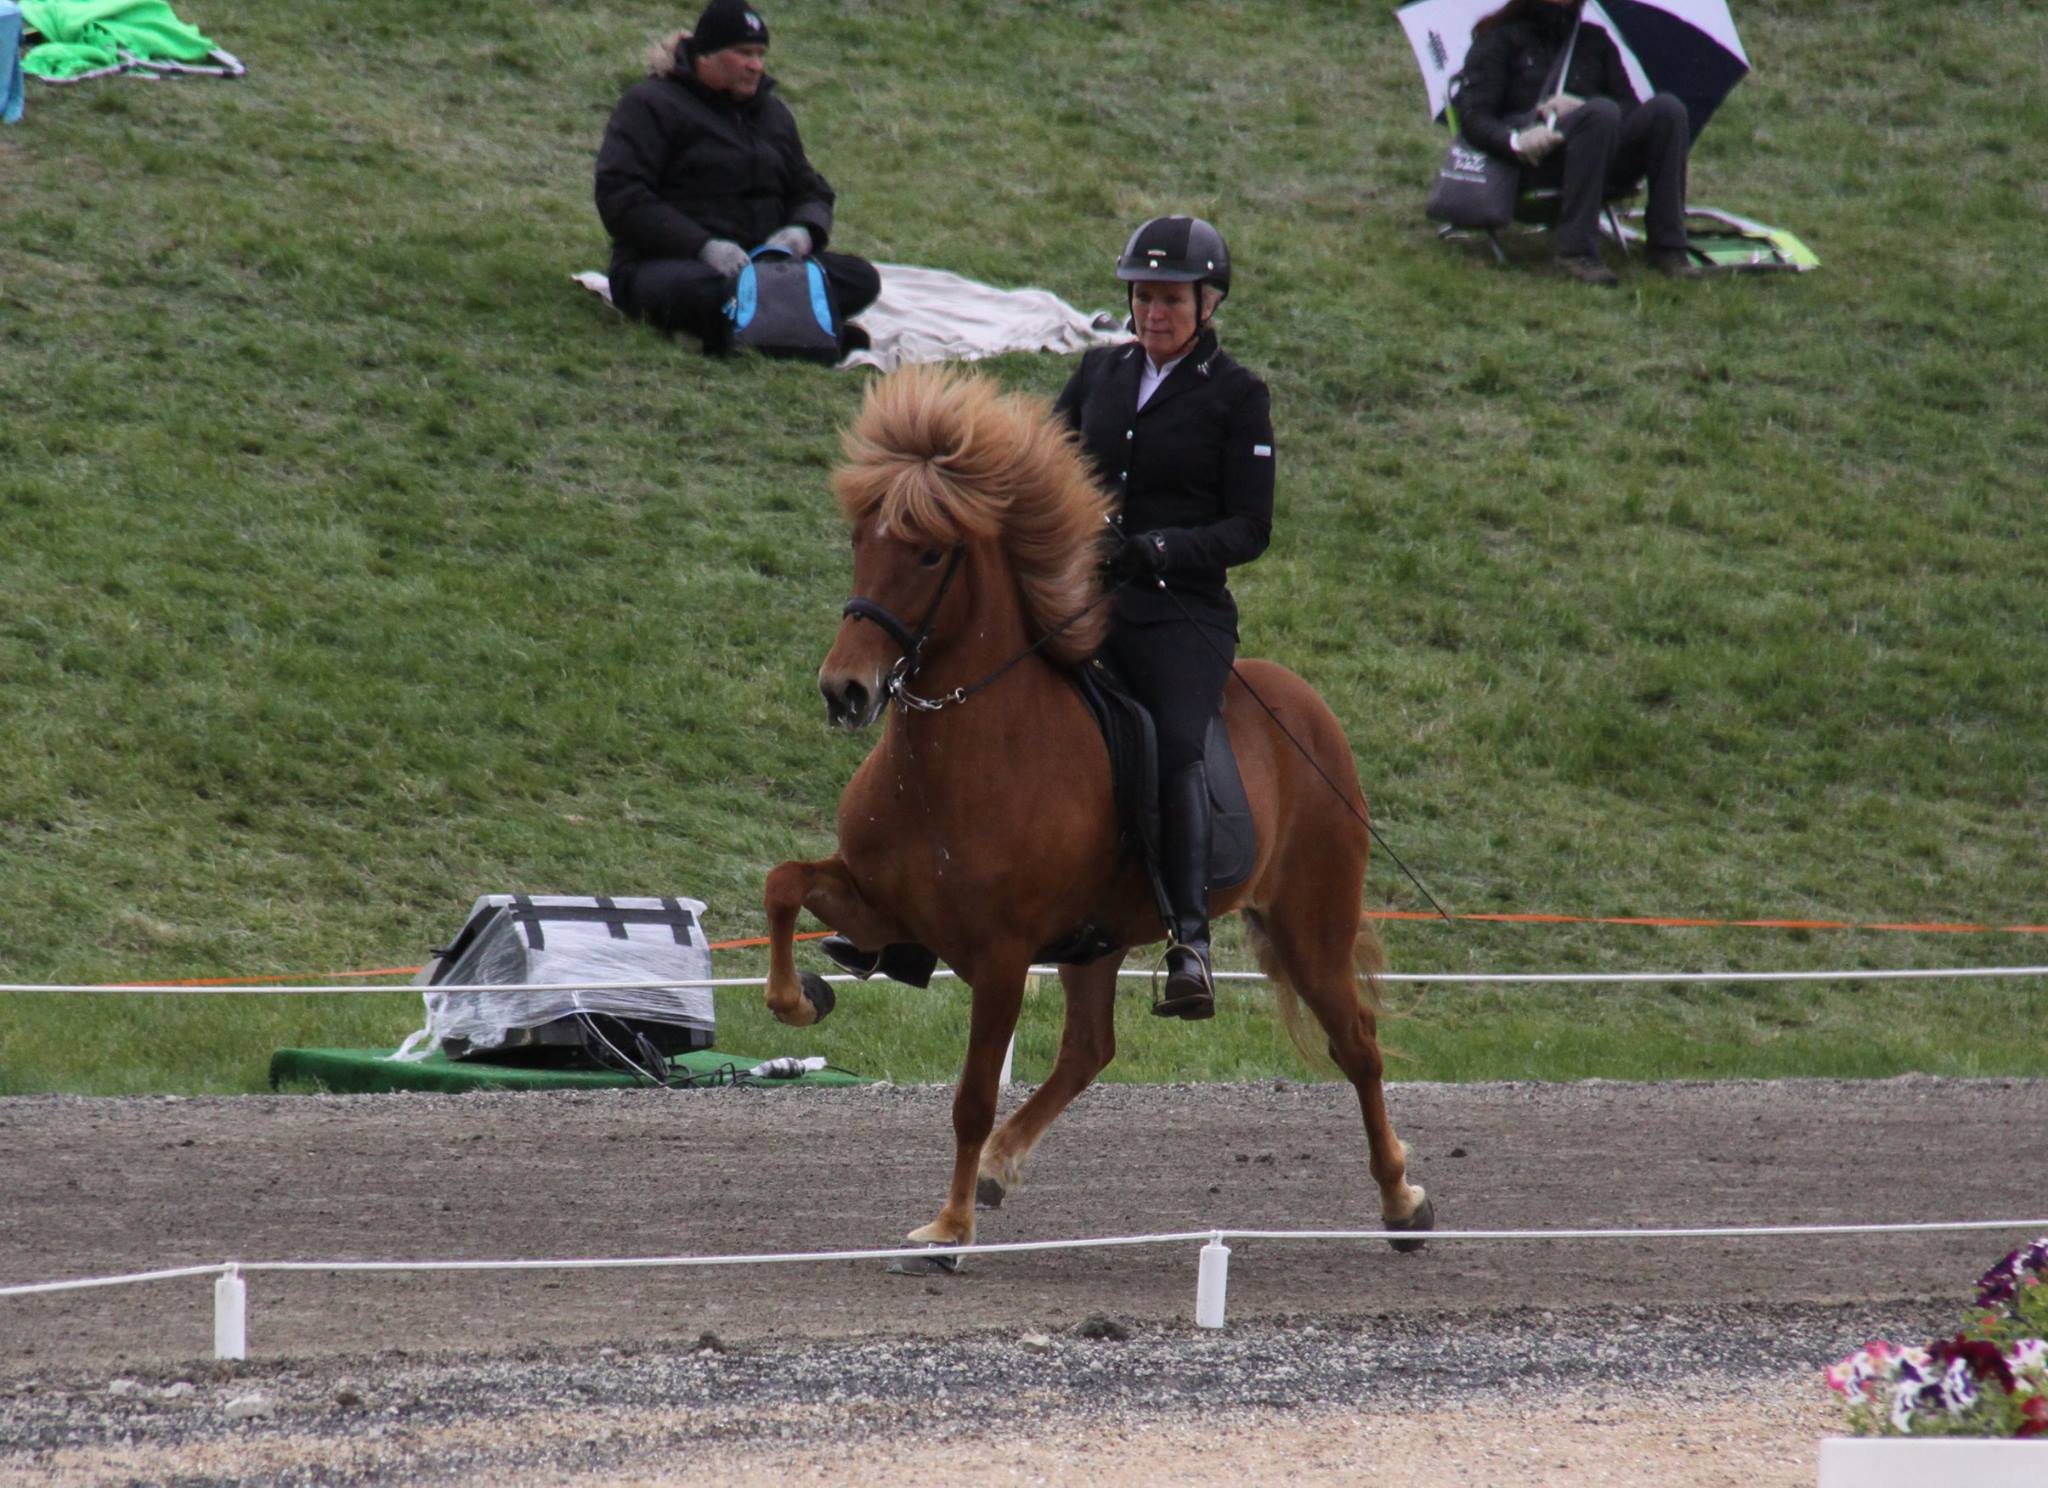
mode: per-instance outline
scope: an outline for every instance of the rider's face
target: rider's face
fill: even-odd
[[[1132,285],[1131,306],[1135,335],[1150,359],[1156,364],[1172,359],[1185,351],[1196,333],[1197,287],[1191,283],[1141,281]]]

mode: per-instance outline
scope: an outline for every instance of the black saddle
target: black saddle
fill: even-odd
[[[1147,709],[1130,694],[1112,663],[1100,657],[1068,673],[1103,735],[1109,757],[1113,792],[1125,850],[1141,861],[1162,904],[1160,869],[1159,773],[1154,723]],[[1205,767],[1211,800],[1213,825],[1207,880],[1212,890],[1232,887],[1247,879],[1256,861],[1256,835],[1252,813],[1221,714],[1211,719],[1205,743]],[[1121,946],[1101,925],[1089,924],[1040,952],[1039,960],[1080,965]]]

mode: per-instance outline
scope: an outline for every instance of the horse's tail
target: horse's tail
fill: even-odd
[[[1303,1018],[1299,996],[1274,949],[1259,911],[1246,906],[1239,914],[1246,931],[1246,942],[1273,989],[1277,1012],[1294,1046],[1312,1063],[1328,1063],[1327,1049],[1313,1039],[1308,1025]],[[1353,943],[1352,960],[1357,976],[1357,995],[1362,1010],[1376,1018],[1382,1008],[1378,978],[1386,968],[1385,948],[1371,920],[1361,917]]]

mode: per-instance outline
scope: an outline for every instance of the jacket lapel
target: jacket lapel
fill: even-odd
[[[1172,369],[1137,414],[1141,417],[1207,379],[1209,361],[1218,351],[1217,339],[1213,331],[1203,331],[1188,352]],[[1136,382],[1134,377],[1132,389],[1132,401],[1135,406]],[[1142,365],[1143,355],[1141,350],[1136,360]]]
[[[1136,342],[1130,342],[1112,363],[1109,382],[1114,401],[1113,406],[1120,410],[1126,428],[1137,414],[1137,396],[1145,361],[1143,352]]]

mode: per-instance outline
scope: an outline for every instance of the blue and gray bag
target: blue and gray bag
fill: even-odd
[[[754,250],[751,261],[738,275],[734,297],[726,310],[733,324],[732,347],[749,348],[765,355],[836,363],[841,355],[839,329],[825,276],[815,260],[794,258],[781,249],[764,247]]]

